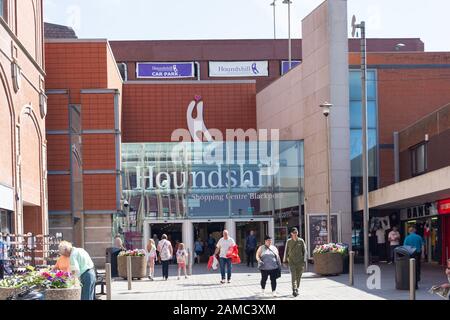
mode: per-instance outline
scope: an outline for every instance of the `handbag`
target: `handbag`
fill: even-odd
[[[274,252],[274,251],[270,249],[271,248],[266,246],[266,248],[272,252],[275,256],[277,259],[278,269],[276,269],[276,271],[275,275],[276,279],[282,278],[281,277],[281,266],[280,262],[279,255]]]

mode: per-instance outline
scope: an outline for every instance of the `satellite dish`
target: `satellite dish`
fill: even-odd
[[[356,34],[357,25],[356,24],[356,17],[357,16],[353,15],[352,20],[352,37],[354,38]]]

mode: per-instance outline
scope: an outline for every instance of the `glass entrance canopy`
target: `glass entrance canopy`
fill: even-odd
[[[298,207],[303,204],[304,170],[303,141],[262,141],[252,142],[136,143],[122,145],[122,184],[123,196],[129,203],[130,216],[134,216],[138,220],[149,218],[157,220],[256,217],[272,217],[278,212]]]

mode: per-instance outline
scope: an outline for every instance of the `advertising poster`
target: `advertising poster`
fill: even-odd
[[[327,240],[328,234],[327,215],[325,214],[323,215],[309,215],[309,252],[311,256],[316,246],[322,245],[328,243],[328,238]],[[333,214],[331,217],[331,226],[332,242],[339,242],[338,235],[338,222],[337,215]]]

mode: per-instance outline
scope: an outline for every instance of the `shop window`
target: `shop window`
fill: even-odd
[[[427,144],[423,143],[415,147],[410,150],[411,154],[411,164],[412,176],[416,176],[426,172],[427,168],[427,150],[426,145]]]

